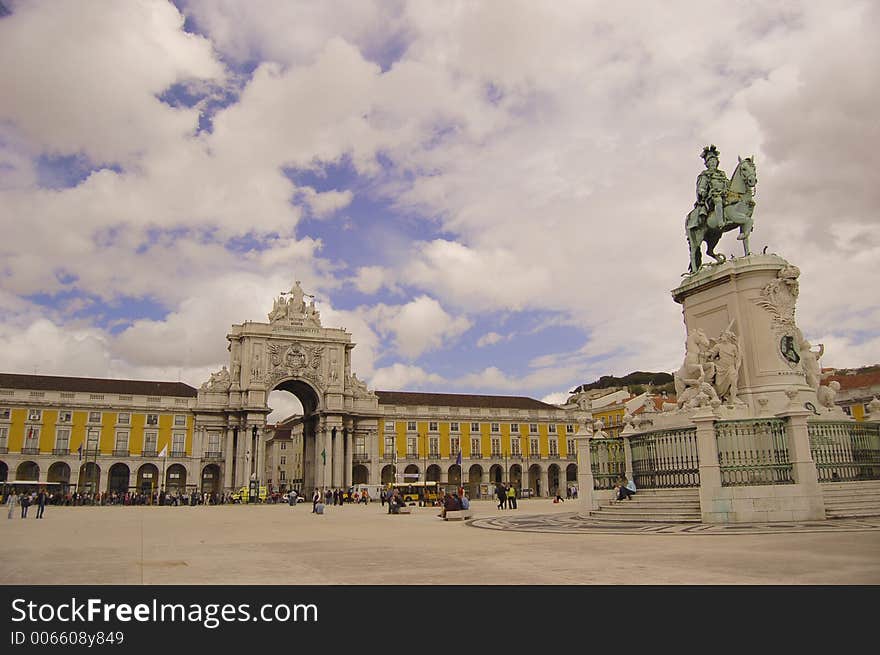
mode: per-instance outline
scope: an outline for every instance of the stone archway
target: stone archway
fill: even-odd
[[[187,470],[182,464],[176,463],[169,466],[166,472],[164,486],[166,493],[176,493],[180,494],[185,493],[187,482]]]
[[[81,466],[80,471],[78,485],[78,490],[85,493],[97,493],[99,490],[100,475],[101,471],[100,466],[93,462],[87,462]]]
[[[539,496],[547,492],[546,490],[541,488],[541,467],[537,464],[532,464],[528,470],[528,485],[534,495]]]
[[[577,489],[577,464],[571,463],[566,468],[565,479],[566,477],[566,489]]]
[[[38,464],[32,461],[26,461],[19,464],[16,471],[16,481],[38,481],[40,469]]]
[[[8,466],[5,462],[0,461],[0,482],[4,482],[8,480],[9,471]]]
[[[108,492],[115,492],[118,494],[124,494],[129,491],[130,473],[129,467],[123,463],[115,463],[110,468],[108,472],[107,485]]]
[[[462,478],[461,475],[461,466],[457,464],[454,464],[449,467],[447,472],[448,486],[457,488],[460,487]]]
[[[156,465],[148,463],[143,465],[138,469],[136,487],[137,492],[149,494],[158,489],[160,483],[159,476],[159,471]]]
[[[414,482],[419,481],[420,477],[420,470],[418,465],[414,464],[410,464],[405,467],[403,474],[403,482]]]
[[[518,464],[513,464],[510,468],[509,474],[510,484],[516,488],[520,490],[523,486],[522,473],[522,467]]]
[[[395,472],[393,465],[387,465],[382,468],[381,475],[381,481],[383,485],[391,484],[394,482]]]
[[[474,464],[469,468],[468,475],[468,483],[467,487],[469,498],[481,498],[480,487],[483,481],[483,468],[478,464]]]
[[[565,491],[560,488],[560,467],[556,464],[550,464],[547,471],[548,479],[548,491],[551,495],[560,491]]]
[[[492,484],[495,485],[501,484],[505,482],[504,477],[504,472],[503,465],[495,464],[491,466],[489,474],[489,479]]]
[[[201,480],[201,491],[204,493],[220,493],[221,489],[220,467],[216,464],[208,464],[202,469]]]
[[[231,490],[267,475],[264,427],[269,413],[268,396],[272,391],[288,391],[302,404],[303,445],[302,488],[309,489],[323,487],[346,488],[353,483],[354,438],[358,437],[358,454],[361,458],[377,451],[375,443],[379,416],[378,399],[351,369],[352,337],[347,330],[323,326],[312,296],[304,291],[297,280],[290,290],[277,295],[266,322],[247,320],[232,326],[227,336],[230,354],[229,367],[224,366],[201,385],[195,409],[195,429],[198,434],[225,433],[224,487]],[[368,479],[378,480],[380,464],[376,456],[357,462],[368,467]],[[374,442],[366,443],[367,436]]]
[[[361,464],[353,466],[352,476],[352,480],[354,485],[365,484],[369,484],[369,471],[367,467]]]
[[[439,465],[433,464],[427,468],[426,473],[426,480],[428,481],[439,482],[441,478],[442,470]]]
[[[47,482],[52,483],[58,483],[60,486],[59,490],[63,493],[67,493],[69,487],[71,471],[70,466],[64,462],[54,462],[49,468],[47,472]]]

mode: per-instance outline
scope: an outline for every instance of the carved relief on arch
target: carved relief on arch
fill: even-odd
[[[325,386],[321,366],[325,346],[308,346],[295,341],[291,343],[273,343],[267,344],[267,354],[268,366],[264,381],[269,385],[273,385],[283,378],[294,377],[304,378],[315,384],[323,391]]]

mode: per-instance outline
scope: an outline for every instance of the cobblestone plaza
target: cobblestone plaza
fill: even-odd
[[[880,520],[834,520],[801,524],[741,526],[729,534],[703,526],[661,525],[602,526],[577,518],[575,503],[534,499],[522,501],[517,511],[500,511],[489,501],[474,501],[475,520],[469,523],[440,521],[433,508],[414,508],[411,515],[388,516],[378,502],[365,506],[328,507],[325,516],[312,515],[308,503],[294,508],[285,505],[168,507],[48,507],[44,520],[3,519],[4,556],[0,562],[0,584],[303,584],[407,584],[497,585],[646,584],[880,584]]]

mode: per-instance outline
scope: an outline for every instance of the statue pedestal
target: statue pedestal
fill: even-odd
[[[795,324],[794,313],[798,290],[797,269],[777,255],[752,255],[727,261],[721,265],[709,267],[688,278],[672,292],[673,299],[682,305],[685,325],[688,333],[701,328],[710,339],[716,338],[730,326],[743,349],[743,360],[738,379],[738,398],[747,404],[750,416],[772,416],[793,404],[786,391],[798,391],[794,402],[802,408],[807,401],[818,407],[816,392],[807,385],[799,351],[800,334]]]

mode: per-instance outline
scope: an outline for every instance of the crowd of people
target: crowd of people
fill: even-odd
[[[345,504],[360,504],[365,506],[370,503],[371,499],[369,492],[366,488],[361,489],[351,488],[346,489],[338,488],[328,488],[322,491],[316,488],[313,493],[312,498],[313,512],[318,513],[317,505],[334,506],[341,506]]]

